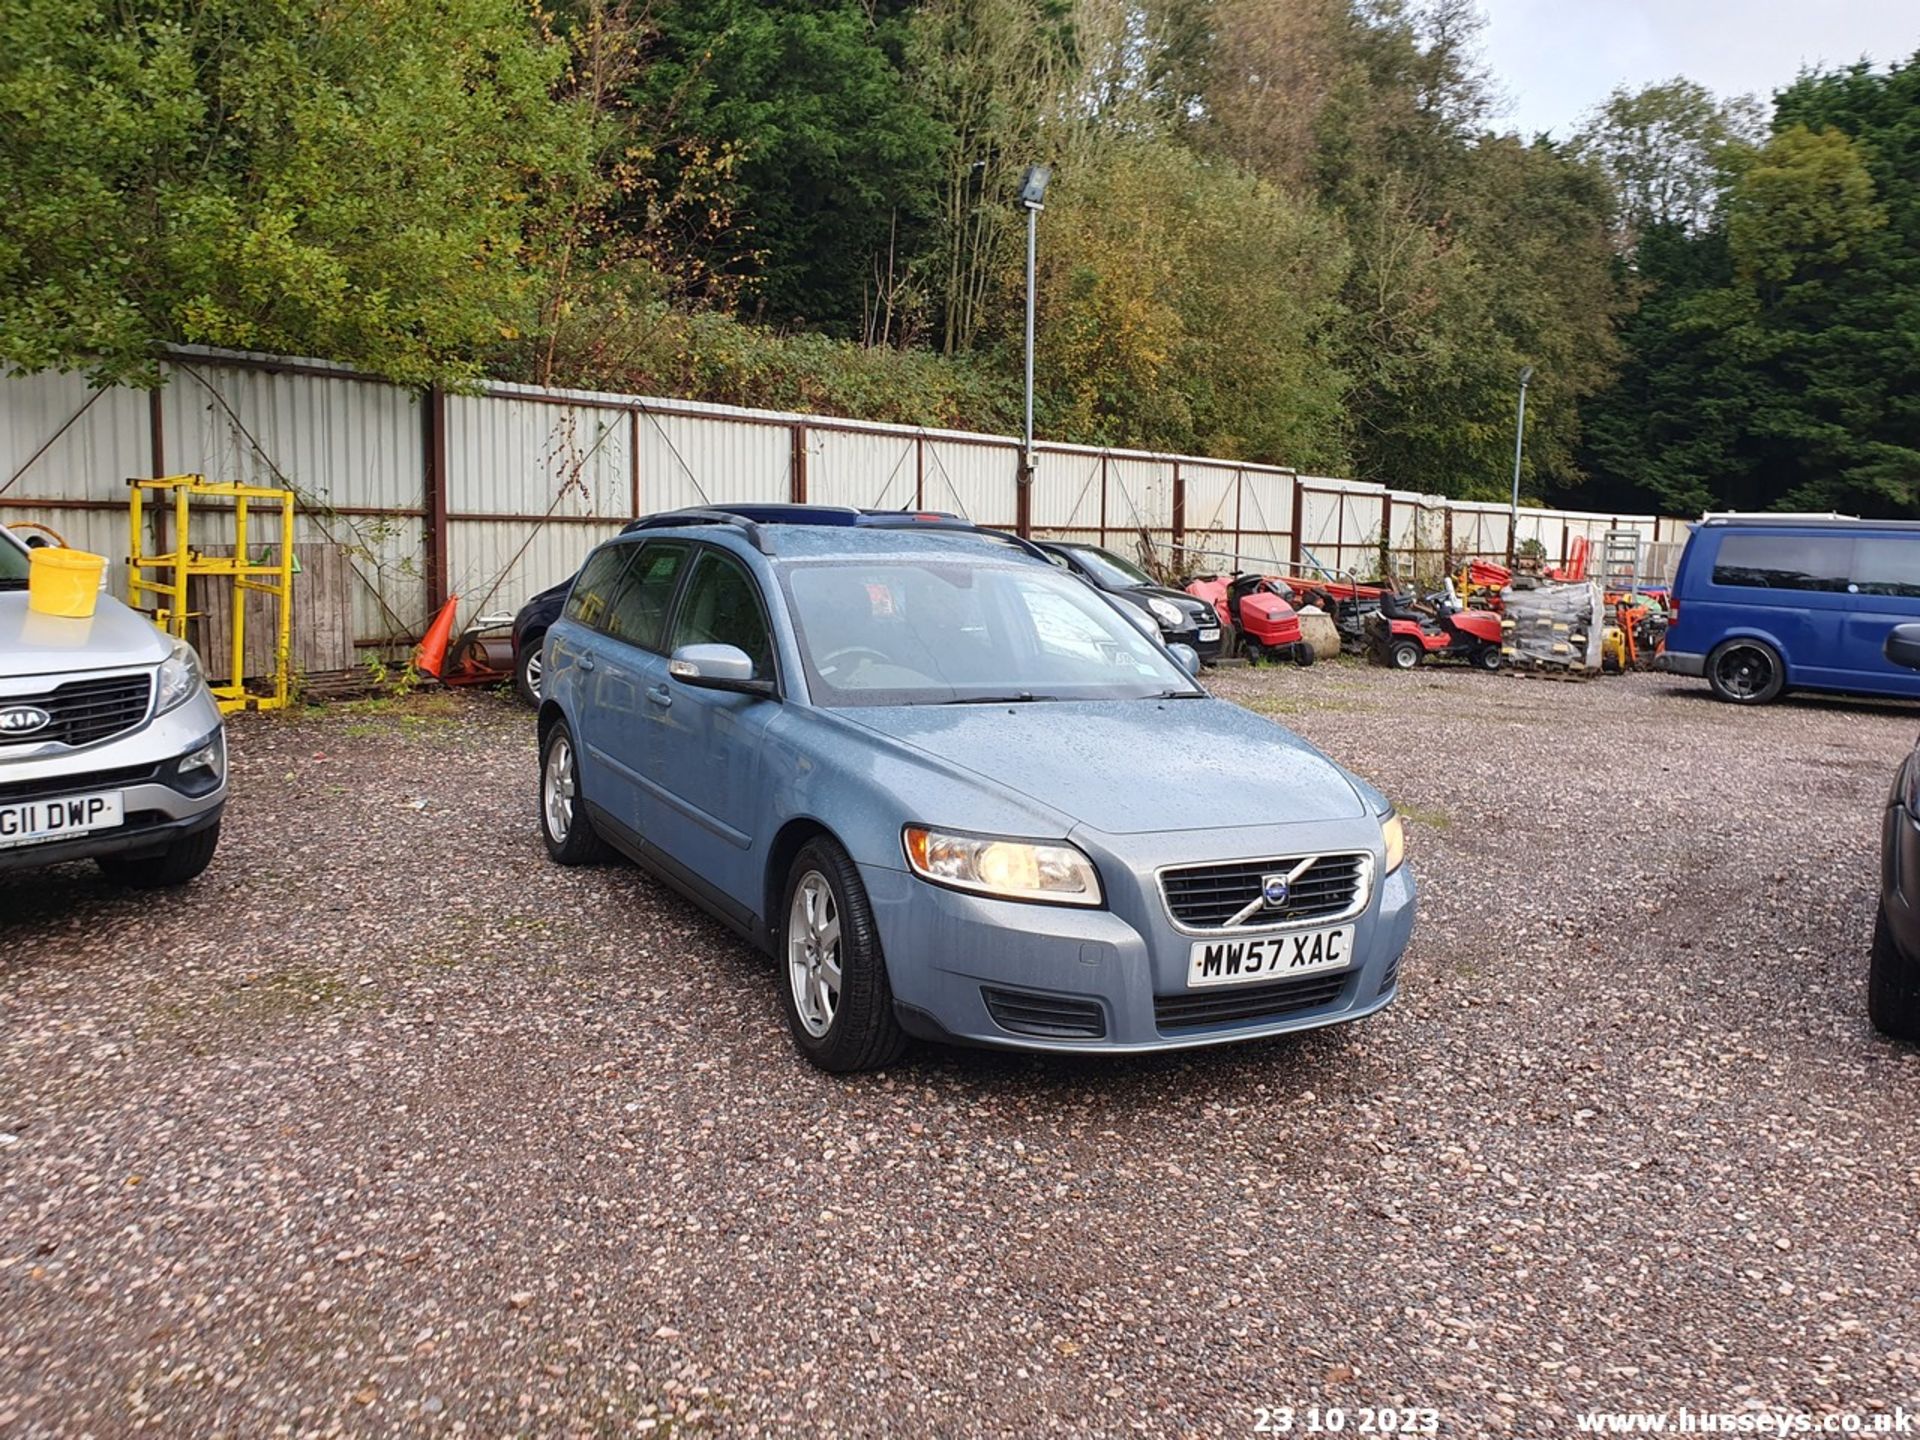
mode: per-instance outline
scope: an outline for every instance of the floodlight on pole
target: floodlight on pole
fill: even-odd
[[[1024,423],[1019,480],[1022,491],[1022,515],[1026,513],[1026,487],[1031,485],[1034,473],[1034,359],[1035,341],[1037,218],[1044,205],[1044,196],[1050,180],[1050,166],[1036,165],[1028,168],[1023,176],[1018,199],[1027,210],[1026,291],[1025,327]]]
[[[1517,557],[1517,529],[1520,482],[1524,443],[1524,432],[1527,390],[1535,371],[1530,363],[1520,369],[1518,377],[1519,385],[1517,415],[1507,562],[1510,571],[1514,568]]]

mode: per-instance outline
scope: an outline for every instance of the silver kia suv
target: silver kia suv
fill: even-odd
[[[29,549],[13,532],[0,524],[0,872],[91,858],[111,880],[142,887],[179,885],[201,874],[215,854],[226,793],[226,757],[222,720],[192,648],[163,634],[148,619],[103,593],[91,618],[62,618],[34,611],[28,605]]]

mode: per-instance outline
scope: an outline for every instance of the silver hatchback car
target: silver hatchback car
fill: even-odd
[[[1357,1019],[1391,1002],[1417,904],[1399,818],[1378,791],[1276,724],[1211,696],[1192,679],[1193,651],[1173,651],[1128,616],[1141,614],[1053,566],[1032,545],[950,519],[801,507],[745,507],[652,517],[590,555],[546,641],[539,815],[552,858],[573,865],[616,851],[644,865],[778,957],[786,1017],[801,1052],[827,1070],[882,1066],[911,1036],[1029,1049],[1118,1052],[1218,1044]]]
[[[182,884],[203,872],[215,853],[226,794],[226,755],[222,720],[192,648],[165,635],[141,615],[104,593],[90,618],[65,618],[33,611],[28,605],[29,549],[11,531],[0,525],[0,871],[92,858],[111,880],[142,887]]]

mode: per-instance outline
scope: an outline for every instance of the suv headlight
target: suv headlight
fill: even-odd
[[[1403,864],[1405,857],[1405,834],[1403,820],[1395,813],[1390,811],[1380,817],[1385,851],[1383,874],[1391,874]]]
[[[185,703],[201,690],[205,683],[199,660],[194,649],[183,641],[175,640],[171,655],[161,664],[156,678],[157,692],[156,715],[164,714]]]
[[[904,848],[911,869],[922,878],[942,885],[1006,899],[1089,906],[1103,903],[1096,872],[1089,858],[1073,845],[957,834],[910,826],[903,833]]]
[[[1185,627],[1187,617],[1180,608],[1168,600],[1156,597],[1149,597],[1147,604],[1149,610],[1163,628],[1169,630],[1178,630]]]

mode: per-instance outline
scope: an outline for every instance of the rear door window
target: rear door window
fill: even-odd
[[[1853,566],[1854,583],[1862,594],[1920,600],[1920,532],[1910,536],[1867,536],[1857,540]]]
[[[690,548],[686,542],[657,541],[645,544],[609,610],[605,628],[612,638],[652,651],[660,651],[665,618]]]
[[[1722,539],[1712,575],[1714,585],[1764,589],[1845,593],[1851,581],[1854,540],[1848,536],[1794,536],[1751,533],[1729,533]]]
[[[597,629],[604,629],[607,614],[636,548],[630,545],[609,545],[592,553],[569,593],[564,613],[566,618]]]

